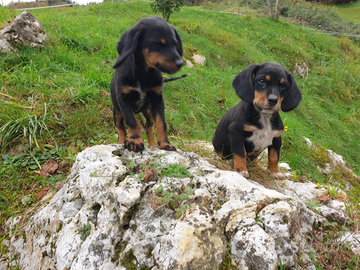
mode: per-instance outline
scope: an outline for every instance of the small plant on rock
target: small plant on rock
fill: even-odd
[[[84,224],[82,228],[79,230],[78,234],[82,235],[81,236],[80,239],[84,241],[87,237],[88,236],[90,235],[91,225],[91,224],[86,225]]]
[[[134,160],[130,160],[124,163],[127,167],[130,173],[130,175],[134,176],[135,180],[142,182],[149,182],[157,179],[158,175],[159,175],[158,170],[156,170],[157,163],[152,162],[148,160],[136,162]]]
[[[155,211],[160,205],[165,205],[169,208],[175,212],[175,219],[179,219],[185,212],[188,207],[190,207],[190,202],[188,202],[189,195],[195,194],[192,188],[186,186],[186,188],[183,184],[179,187],[176,185],[171,185],[170,188],[164,189],[165,188],[161,185],[153,191],[155,194],[150,198],[149,202]]]
[[[162,169],[161,171],[161,175],[171,177],[181,178],[190,177],[190,173],[186,168],[185,166],[177,164],[169,164],[169,165]]]

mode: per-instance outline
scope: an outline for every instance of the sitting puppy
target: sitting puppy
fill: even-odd
[[[284,129],[282,121],[278,112],[280,109],[285,112],[292,110],[297,107],[301,100],[301,93],[296,83],[292,74],[276,63],[265,62],[257,65],[251,65],[239,73],[234,79],[232,84],[236,93],[242,100],[239,104],[231,108],[222,118],[217,128],[212,141],[216,152],[224,158],[228,159],[233,158],[235,170],[245,177],[249,177],[246,165],[247,158],[254,162],[256,166],[261,167],[257,162],[258,155],[268,146],[268,169],[271,175],[277,177],[283,177],[278,168],[279,155],[282,142],[281,136]]]
[[[156,146],[153,133],[154,122],[156,127],[157,142],[161,149],[176,151],[176,148],[170,144],[167,138],[166,127],[164,112],[163,89],[163,77],[162,72],[173,74],[180,70],[183,64],[182,58],[183,52],[181,39],[174,27],[169,24],[163,19],[159,17],[142,18],[134,27],[123,33],[120,40],[117,45],[118,56],[114,68],[115,69],[110,87],[113,106],[113,114],[115,125],[118,130],[118,143],[123,145],[130,151],[142,151],[144,148],[144,142],[142,136],[142,128],[139,122],[135,116],[136,113],[142,113],[146,120],[146,124],[145,129],[148,141],[150,147]],[[127,139],[126,131],[124,121],[129,130],[129,138]]]

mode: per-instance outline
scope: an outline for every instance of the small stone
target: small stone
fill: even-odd
[[[193,57],[193,59],[196,65],[197,64],[202,66],[206,66],[206,60],[205,56],[196,54],[194,54]]]

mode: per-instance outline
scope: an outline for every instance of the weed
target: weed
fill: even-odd
[[[312,209],[316,207],[320,207],[321,205],[319,201],[315,201],[311,199],[308,199],[305,203],[307,207],[308,208]]]
[[[259,216],[257,212],[255,219],[255,222],[259,224],[262,224],[263,221],[261,217],[260,218],[260,214]]]
[[[326,222],[318,229],[313,231],[312,239],[313,243],[316,253],[310,253],[309,256],[317,269],[325,269],[329,266],[335,267],[338,269],[357,269],[359,260],[360,259],[359,255],[354,254],[351,250],[345,243],[341,242],[341,236],[350,230],[346,226],[334,222]]]
[[[225,255],[219,267],[219,270],[234,270],[238,269],[235,263],[231,257],[230,252],[229,250],[228,250]]]
[[[162,169],[161,171],[161,175],[164,176],[180,178],[190,177],[190,173],[186,168],[185,166],[177,164],[169,164],[169,165]]]
[[[282,270],[286,269],[286,267],[288,263],[288,262],[283,265],[282,262],[281,258],[279,256],[279,266],[278,270]]]
[[[47,110],[47,106],[45,102],[44,106],[45,108],[44,113],[41,118],[36,115],[29,115],[31,114],[24,115],[20,118],[13,120],[7,115],[0,115],[0,117],[4,119],[8,119],[9,121],[0,127],[0,141],[1,153],[3,153],[8,146],[11,140],[15,140],[15,141],[23,136],[28,138],[30,145],[30,149],[32,149],[34,143],[39,149],[38,136],[43,136],[44,130],[53,140],[53,138],[46,124]]]
[[[82,228],[80,228],[79,232],[77,233],[81,235],[80,239],[83,241],[90,235],[91,228],[91,224],[86,225],[84,224]]]
[[[131,160],[122,160],[123,162],[127,167],[131,176],[134,176],[135,181],[145,182],[154,181],[158,179],[159,175],[159,171],[157,168],[159,165],[159,163],[155,161],[151,161],[147,160],[146,161],[142,160],[141,161],[137,163],[133,160],[129,159]]]
[[[150,198],[149,202],[155,211],[160,205],[165,205],[169,208],[175,212],[175,219],[178,219],[185,214],[186,209],[190,207],[190,203],[188,202],[189,196],[194,194],[194,190],[191,188],[186,186],[186,188],[183,184],[179,187],[176,185],[172,185],[166,189],[161,185],[154,190],[154,195]]]
[[[340,187],[332,186],[329,182],[327,185],[327,191],[326,189],[328,196],[329,194],[330,198],[335,199],[339,197],[340,197],[339,194],[338,195],[340,189],[338,188]]]

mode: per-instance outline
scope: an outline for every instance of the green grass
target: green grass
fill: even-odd
[[[340,5],[336,6],[336,12],[341,16],[354,22],[355,23],[359,23],[360,21],[360,1],[356,1],[346,5]]]
[[[271,61],[279,63],[292,72],[294,64],[304,60],[310,68],[308,79],[295,78],[303,94],[303,101],[297,109],[288,113],[282,113],[283,122],[289,128],[284,134],[281,161],[288,162],[298,175],[311,181],[344,185],[344,179],[349,179],[355,187],[350,194],[354,199],[360,196],[359,183],[344,172],[338,172],[328,177],[318,172],[316,166],[323,165],[325,158],[308,148],[302,136],[308,137],[318,146],[329,149],[344,156],[356,173],[360,173],[360,110],[359,104],[360,80],[360,49],[358,43],[344,37],[335,37],[309,30],[282,20],[276,22],[264,17],[244,17],[185,7],[180,12],[172,15],[169,22],[177,28],[182,38],[186,56],[194,49],[207,58],[207,67],[184,68],[177,74],[192,73],[188,78],[166,83],[164,93],[167,123],[171,141],[180,145],[186,140],[211,140],[218,122],[228,109],[237,104],[239,100],[231,86],[234,77],[250,64]],[[0,54],[0,126],[22,124],[16,132],[5,128],[0,131],[1,140],[5,142],[0,150],[2,155],[8,154],[0,160],[0,224],[11,216],[20,214],[27,206],[21,205],[21,199],[27,195],[35,200],[34,195],[49,183],[39,176],[39,168],[49,159],[55,159],[60,165],[60,175],[65,179],[77,153],[85,147],[103,143],[117,143],[117,133],[113,123],[111,110],[112,106],[108,92],[116,55],[116,44],[121,34],[136,23],[140,18],[153,15],[148,2],[134,2],[106,3],[81,7],[35,10],[31,11],[40,21],[48,36],[46,46],[42,49],[20,48],[16,53]],[[31,128],[30,117],[38,123],[30,148],[29,132],[23,133],[24,127]],[[0,20],[10,20],[14,13],[0,7]]]
[[[319,4],[317,3],[304,0],[295,1],[289,0],[284,0],[280,2],[279,14],[280,18],[299,25],[313,28],[314,29],[340,33],[341,34],[360,35],[360,28],[358,23],[360,19],[359,6],[358,2],[347,5],[341,5],[335,6]],[[199,8],[204,9],[239,14],[248,20],[252,20],[252,17],[269,16],[267,2],[262,0],[231,0],[227,1],[199,1],[200,5]],[[274,15],[275,3],[276,2],[272,1],[272,15]]]

